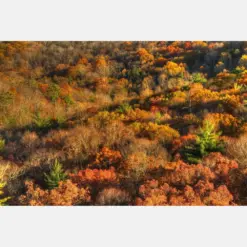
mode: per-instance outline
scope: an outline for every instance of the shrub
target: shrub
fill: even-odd
[[[88,159],[89,156],[94,155],[98,152],[100,144],[102,143],[102,137],[100,132],[99,134],[99,130],[94,127],[77,126],[69,131],[69,132],[64,139],[64,143],[63,147],[62,147],[67,158],[75,162],[79,163],[83,162]]]
[[[123,122],[117,120],[108,124],[104,129],[102,135],[103,133],[103,142],[105,146],[113,147],[121,151],[122,149],[131,143],[132,143],[135,137],[134,131],[133,131],[131,127],[125,125]]]
[[[37,146],[38,142],[39,144],[39,139],[38,135],[34,132],[26,131],[22,137],[21,139],[21,143],[26,147],[24,148],[31,148]]]
[[[245,134],[236,139],[229,139],[226,143],[226,151],[228,156],[235,160],[236,160],[239,165],[240,168],[247,168],[247,135]]]
[[[130,196],[127,192],[117,188],[106,188],[99,192],[96,198],[96,205],[128,205],[130,202]]]
[[[45,179],[46,184],[49,189],[54,189],[52,188],[58,187],[60,181],[61,181],[65,180],[67,176],[66,175],[63,171],[62,166],[57,159],[56,159],[52,168],[49,174],[44,173]]]
[[[130,177],[133,179],[137,180],[141,178],[146,174],[149,167],[149,163],[148,156],[143,152],[138,152],[128,156],[124,163],[124,169],[127,173],[128,177]]]
[[[161,154],[157,154],[157,156],[153,155],[147,155],[147,151],[143,150],[142,151],[138,151],[131,154],[127,156],[127,157],[123,163],[123,167],[125,172],[126,172],[127,176],[135,180],[138,180],[145,177],[148,173],[148,172],[153,171],[159,168],[165,167],[167,161],[165,156]]]
[[[169,155],[167,151],[163,146],[163,145],[158,142],[158,140],[149,140],[145,138],[137,138],[133,140],[133,142],[128,145],[123,149],[121,154],[126,158],[128,155],[140,152],[144,152],[145,154],[149,156],[160,157],[166,161],[169,159]]]

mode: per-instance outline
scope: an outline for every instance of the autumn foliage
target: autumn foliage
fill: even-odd
[[[227,186],[231,186],[229,183],[230,174],[233,169],[237,169],[239,165],[234,161],[230,161],[218,153],[212,154],[205,158],[204,164],[193,165],[189,165],[182,162],[175,162],[168,164],[165,168],[164,175],[158,180],[149,180],[144,184],[139,187],[139,197],[137,199],[137,205],[214,205],[216,206],[233,205],[233,196]],[[220,182],[224,182],[228,185],[217,185]],[[209,163],[211,159],[215,162],[213,164]]]
[[[73,183],[69,180],[68,180],[64,182],[60,182],[59,186],[56,188],[49,191],[48,190],[44,190],[35,185],[34,183],[30,181],[26,182],[27,189],[27,193],[19,198],[19,200],[22,205],[39,206],[49,205],[66,206],[76,205],[80,204],[82,205],[90,202],[90,194],[88,190],[89,189],[81,188],[77,187],[76,184]]]
[[[159,206],[172,205],[180,206],[187,205],[214,206],[247,205],[247,67],[246,42],[182,41],[69,42],[0,42],[0,205],[30,205],[34,206],[55,205],[63,206],[80,205],[155,205]]]
[[[112,183],[117,182],[117,175],[114,168],[112,166],[111,168],[107,170],[105,169],[90,169],[88,168],[84,170],[80,170],[77,174],[71,174],[70,176],[73,182],[78,183],[76,184],[81,184],[100,183]]]

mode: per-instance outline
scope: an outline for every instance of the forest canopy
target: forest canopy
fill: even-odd
[[[142,205],[211,205],[216,206],[247,205],[247,42],[180,41],[130,42],[77,42],[0,42],[0,205],[30,205],[34,206],[53,205]]]

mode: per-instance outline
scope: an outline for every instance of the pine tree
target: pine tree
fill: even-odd
[[[58,187],[60,181],[66,180],[67,176],[64,172],[62,168],[62,166],[57,159],[56,159],[54,164],[49,174],[44,173],[45,179],[46,184],[49,189],[54,189],[52,188]]]
[[[200,128],[199,133],[198,131],[196,142],[193,144],[185,146],[181,153],[184,159],[190,163],[199,163],[203,157],[210,153],[211,152],[222,152],[224,149],[223,145],[219,140],[219,138],[221,134],[220,132],[215,132],[215,128],[214,124],[206,120],[202,128]]]

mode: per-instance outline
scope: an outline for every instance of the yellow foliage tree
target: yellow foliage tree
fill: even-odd
[[[178,64],[170,61],[164,66],[166,67],[164,67],[167,74],[172,77],[177,76],[183,76],[183,74],[185,71],[184,63],[183,65],[182,63]]]
[[[10,197],[6,197],[1,199],[0,200],[0,206],[4,206],[6,202],[10,199]],[[5,186],[5,183],[1,183],[0,181],[0,196],[4,194],[4,192],[2,191]]]
[[[138,49],[137,54],[140,56],[141,64],[145,64],[148,63],[153,64],[154,60],[154,56],[147,51],[147,50],[143,48],[139,48],[141,49]]]
[[[242,56],[239,61],[240,66],[245,66],[243,67],[247,68],[247,55],[242,55]]]

